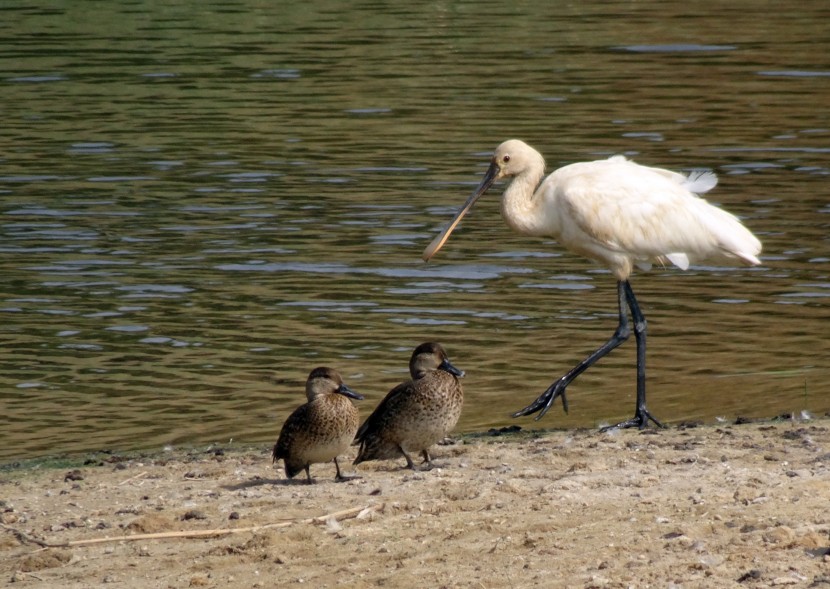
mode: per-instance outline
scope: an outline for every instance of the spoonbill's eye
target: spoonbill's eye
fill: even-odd
[[[510,157],[509,154],[505,154],[502,159],[504,163],[508,163],[510,161]]]

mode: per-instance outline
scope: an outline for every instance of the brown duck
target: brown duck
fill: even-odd
[[[405,457],[409,469],[415,469],[410,453],[420,452],[426,464],[431,467],[431,459],[428,449],[448,434],[460,418],[463,402],[463,393],[459,378],[465,374],[451,364],[443,347],[436,343],[427,342],[417,347],[412,354],[409,365],[412,380],[402,383],[391,390],[358,430],[354,443],[361,444],[354,465],[370,460],[385,460]]]
[[[331,368],[319,367],[311,371],[306,382],[306,394],[308,402],[296,409],[285,421],[272,453],[273,462],[283,459],[286,477],[291,478],[305,469],[308,484],[313,483],[310,473],[310,464],[327,462],[333,460],[336,468],[336,481],[348,480],[340,472],[337,456],[345,451],[352,442],[359,423],[358,411],[347,397],[359,400],[365,398],[344,384],[339,373]]]

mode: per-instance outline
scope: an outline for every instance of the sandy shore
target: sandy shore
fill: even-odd
[[[437,468],[426,472],[403,471],[399,462],[361,464],[358,479],[335,484],[333,464],[313,465],[314,486],[286,480],[269,462],[269,448],[214,448],[152,456],[99,455],[80,466],[0,470],[0,583],[21,587],[106,587],[143,588],[214,587],[414,587],[830,587],[830,419],[605,433],[593,431],[526,432],[496,436],[471,436],[434,449]]]

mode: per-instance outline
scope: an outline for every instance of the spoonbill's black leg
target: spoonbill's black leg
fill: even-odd
[[[576,378],[600,359],[627,340],[631,334],[627,310],[631,311],[637,345],[637,402],[634,418],[604,429],[637,427],[644,428],[649,420],[662,427],[660,423],[646,410],[645,379],[646,322],[629,282],[625,281],[618,281],[618,297],[619,319],[618,327],[610,339],[550,386],[544,393],[528,406],[514,413],[513,417],[529,415],[538,411],[537,420],[546,414],[557,397],[562,397],[564,411],[568,411],[566,388]]]
[[[609,429],[637,427],[644,430],[650,420],[659,427],[665,427],[649,413],[646,407],[646,376],[645,372],[646,352],[646,341],[647,323],[629,282],[625,280],[624,285],[625,294],[632,317],[637,348],[637,394],[634,418],[601,429],[605,431]]]

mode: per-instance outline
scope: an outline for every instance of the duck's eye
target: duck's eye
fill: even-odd
[[[508,163],[510,161],[510,157],[509,154],[507,154],[503,156],[502,160],[504,163]]]

